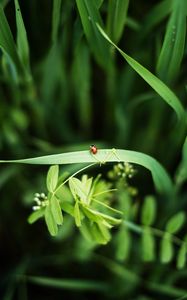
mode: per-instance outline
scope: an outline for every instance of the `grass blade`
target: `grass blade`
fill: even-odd
[[[147,83],[156,91],[169,106],[171,106],[176,113],[178,117],[178,118],[181,122],[185,122],[186,120],[185,112],[182,105],[176,95],[170,90],[166,84],[165,84],[158,78],[153,74],[134,59],[121,50],[118,46],[114,44],[99,25],[97,25],[99,30],[105,39],[112,45],[117,49],[127,62]]]
[[[103,150],[99,150],[96,157],[92,156],[89,151],[81,151],[65,153],[27,159],[15,160],[0,160],[0,163],[6,163],[10,162],[13,163],[36,164],[44,164],[48,165],[59,164],[84,163],[96,163],[105,161],[107,155],[110,153],[112,154],[108,158],[107,162],[117,162],[121,161],[124,162],[128,162],[138,164],[148,169],[152,174],[153,180],[155,184],[157,191],[162,192],[169,194],[173,194],[173,186],[171,180],[169,176],[163,167],[152,157],[142,153],[134,151],[116,149],[115,155],[111,149],[105,149]]]
[[[117,1],[110,0],[108,5],[109,5],[108,9],[107,30],[108,34],[115,43],[117,43],[120,39],[123,32],[126,20],[127,13],[129,4],[129,0],[115,0]]]
[[[79,290],[97,290],[102,291],[108,289],[108,284],[106,287],[106,284],[102,282],[85,280],[69,279],[64,279],[44,277],[34,276],[28,276],[27,278],[29,281],[38,285],[56,288],[62,289]]]
[[[52,21],[52,35],[51,40],[52,38],[52,43],[55,43],[57,39],[58,31],[59,26],[60,22],[61,8],[62,0],[53,0],[53,4]]]
[[[21,70],[21,66],[17,51],[16,47],[11,31],[5,15],[3,9],[1,5],[0,6],[0,48],[2,48],[9,56],[14,63],[16,67],[16,69],[20,71]]]
[[[16,20],[17,30],[17,47],[19,56],[22,63],[26,68],[26,70],[30,72],[30,68],[29,51],[29,47],[26,30],[24,24],[20,8],[18,0],[16,0],[14,1],[15,5]]]
[[[99,25],[97,25],[98,28],[101,33],[106,40],[117,49],[131,67],[149,84],[162,98],[169,106],[171,106],[176,113],[180,121],[185,123],[186,119],[185,111],[184,110],[182,105],[176,95],[170,90],[168,86],[164,83],[157,77],[145,68],[134,59],[121,50],[118,46],[115,45]]]
[[[179,1],[173,1],[173,8],[171,16],[168,23],[166,32],[163,45],[161,51],[158,61],[157,68],[157,72],[160,78],[165,81],[169,83],[175,79],[178,74],[184,53],[185,40],[186,32],[186,17],[187,5],[186,0]]]
[[[102,27],[102,20],[99,11],[93,1],[87,0],[76,0],[76,2],[80,16],[84,30],[85,34],[91,49],[98,63],[106,69],[109,65],[110,59],[109,52],[109,48],[107,44],[102,38],[97,29],[96,24],[97,23],[101,25]]]

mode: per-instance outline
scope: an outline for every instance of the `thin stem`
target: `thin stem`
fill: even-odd
[[[105,207],[110,210],[119,214],[123,215],[124,214],[120,211],[115,209],[100,201],[93,198],[92,199],[93,201]]]
[[[180,246],[184,243],[184,241],[177,237],[173,235],[166,231],[163,231],[159,229],[153,227],[147,226],[148,227],[149,227],[152,232],[155,236],[162,237],[165,233],[169,233],[171,236],[172,241],[177,245]],[[124,220],[124,224],[127,225],[128,228],[135,232],[139,234],[142,234],[145,226],[141,225],[138,225],[126,220]]]
[[[92,166],[96,164],[97,163],[93,163],[77,171],[67,178],[63,183],[58,186],[52,194],[52,198],[58,190],[65,184],[69,181],[70,178],[72,178],[81,172]]]

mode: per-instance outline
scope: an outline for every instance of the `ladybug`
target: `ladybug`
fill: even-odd
[[[91,145],[90,147],[90,151],[92,154],[96,154],[98,150],[96,146],[95,145]]]

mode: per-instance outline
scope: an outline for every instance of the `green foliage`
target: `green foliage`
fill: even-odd
[[[186,64],[187,0],[134,1],[122,0],[88,0],[18,1],[0,0],[0,131],[0,189],[1,193],[0,212],[1,266],[3,277],[0,294],[2,299],[62,299],[62,292],[65,298],[90,298],[147,300],[154,299],[182,299],[186,297],[186,262],[187,242],[186,235],[187,163]],[[99,151],[95,155],[89,152],[89,145],[95,143]],[[45,168],[44,164],[50,166],[46,181],[44,177]],[[25,221],[32,205],[33,210],[28,219],[29,226]],[[49,238],[43,226],[44,224],[53,238]]]

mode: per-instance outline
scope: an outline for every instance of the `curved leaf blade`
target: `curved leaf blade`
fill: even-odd
[[[172,182],[168,174],[159,162],[150,156],[139,152],[126,150],[116,149],[116,154],[113,153],[108,157],[107,162],[128,162],[137,164],[142,166],[146,168],[151,172],[156,189],[158,192],[167,194],[172,197],[174,191]],[[111,149],[99,150],[96,157],[91,155],[89,151],[81,151],[65,153],[32,158],[28,159],[14,160],[0,160],[0,163],[13,163],[36,164],[44,164],[48,165],[59,164],[86,163],[95,163],[102,162],[106,159],[106,155],[112,151]]]
[[[163,82],[157,77],[139,63],[134,59],[121,50],[107,35],[99,25],[98,23],[97,25],[98,29],[105,39],[113,46],[117,49],[127,62],[147,83],[154,89],[169,106],[173,108],[177,115],[179,120],[183,123],[187,122],[186,121],[186,117],[184,109],[178,98],[170,88]]]

